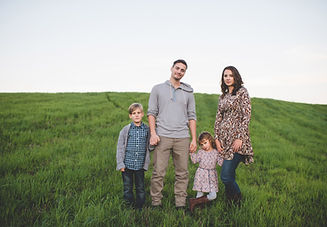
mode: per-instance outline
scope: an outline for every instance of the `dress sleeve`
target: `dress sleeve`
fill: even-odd
[[[239,99],[239,103],[241,112],[241,116],[240,118],[241,122],[240,126],[237,130],[237,139],[241,139],[244,142],[245,137],[248,135],[250,119],[251,117],[251,103],[249,95],[246,89],[245,88],[241,88],[243,89],[240,89]]]
[[[222,166],[224,160],[220,153],[215,149],[216,155],[216,163],[220,166]]]
[[[224,159],[219,155],[218,154],[217,164],[220,166],[224,165],[223,164]]]
[[[191,160],[193,164],[200,162],[200,158],[199,151],[196,153],[190,153]]]
[[[218,103],[218,105],[216,117],[214,128],[214,138],[217,139],[219,138],[219,125],[221,122],[223,118],[222,109],[221,98],[222,100],[222,95],[220,95]]]

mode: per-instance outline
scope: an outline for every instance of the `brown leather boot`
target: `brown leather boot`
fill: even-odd
[[[204,204],[209,202],[209,201],[206,195],[203,196],[198,198],[190,198],[189,201],[189,208],[192,213],[193,213],[193,211],[196,205],[200,204]]]

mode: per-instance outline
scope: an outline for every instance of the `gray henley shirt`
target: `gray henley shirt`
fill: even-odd
[[[152,89],[149,100],[148,109],[147,115],[153,115],[156,119],[156,131],[158,135],[170,138],[185,138],[189,137],[189,120],[196,120],[196,116],[195,103],[194,97],[193,90],[190,85],[181,82],[181,85],[176,90],[172,85],[168,79],[167,81],[161,84],[155,85]]]

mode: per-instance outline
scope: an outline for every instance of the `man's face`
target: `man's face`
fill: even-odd
[[[171,69],[171,77],[176,80],[179,81],[184,75],[186,71],[186,66],[182,63],[176,63]]]

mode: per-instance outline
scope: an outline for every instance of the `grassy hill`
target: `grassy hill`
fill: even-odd
[[[137,212],[125,206],[122,201],[122,181],[120,173],[116,169],[116,145],[120,129],[129,122],[127,108],[133,102],[141,102],[146,110],[149,94],[145,93],[61,93],[55,94],[35,93],[0,94],[0,226],[18,226],[43,225],[56,226],[79,225],[100,226],[222,226],[226,225],[265,226],[327,226],[327,105],[312,105],[257,98],[252,98],[252,118],[250,126],[251,137],[255,154],[255,163],[249,166],[241,164],[237,170],[238,182],[245,198],[241,207],[228,207],[224,200],[224,185],[219,181],[220,190],[216,200],[203,210],[197,209],[193,215],[174,210],[174,197],[173,193],[174,175],[173,168],[169,168],[165,180],[163,210],[151,210],[149,190],[152,167],[146,172],[145,179],[147,193],[146,208],[141,212]],[[197,134],[204,130],[213,132],[218,96],[205,94],[195,94],[198,121]],[[189,163],[190,179],[188,190],[189,197],[194,197],[196,193],[192,191],[193,179],[197,166]]]

